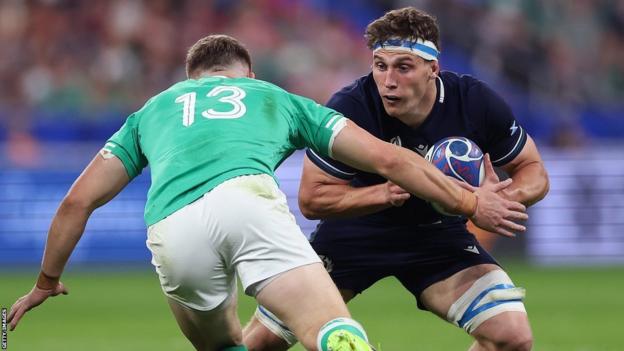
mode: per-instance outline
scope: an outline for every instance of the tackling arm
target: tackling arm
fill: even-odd
[[[122,163],[118,158],[114,157],[106,159],[98,155],[91,162],[75,182],[61,203],[53,219],[48,235],[40,274],[36,284],[30,293],[17,300],[12,307],[8,317],[11,331],[15,328],[24,313],[43,302],[49,297],[68,292],[59,280],[68,259],[75,246],[81,237],[88,219],[94,210],[108,202],[126,186],[130,180]]]
[[[315,165],[306,155],[303,164],[303,169],[299,191],[299,206],[304,216],[309,219],[330,218],[351,217],[360,216],[376,212],[394,206],[401,206],[411,195],[398,186],[389,182],[381,184],[363,187],[352,187],[348,181],[331,176]]]
[[[381,141],[349,121],[347,126],[336,137],[333,147],[333,156],[338,160],[359,169],[369,172],[379,174],[385,178],[391,180],[411,193],[426,200],[437,202],[446,209],[454,209],[453,213],[461,214],[469,216],[473,215],[476,207],[476,199],[474,195],[460,187],[433,166],[429,164],[422,158],[410,151],[401,147]]]
[[[503,235],[513,236],[512,231],[525,231],[524,227],[515,223],[514,220],[523,220],[527,218],[524,206],[519,203],[507,200],[495,194],[511,184],[510,180],[477,188],[474,193],[467,191],[422,158],[409,150],[382,141],[374,137],[356,125],[349,121],[346,126],[337,136],[332,147],[333,157],[342,162],[362,170],[378,174],[390,180],[411,193],[423,199],[437,203],[444,207],[448,212],[465,215],[471,218],[476,225],[486,230]]]
[[[121,161],[116,157],[105,159],[98,155],[92,161],[74,183],[60,205],[54,217],[48,234],[42,267],[42,272],[51,277],[60,277],[66,262],[78,241],[82,235],[87,221],[93,211],[108,202],[122,190],[129,183],[129,178]]]
[[[531,206],[545,197],[549,190],[549,179],[542,160],[537,148],[532,138],[529,135],[527,141],[521,152],[512,161],[501,167],[505,171],[510,175],[513,180],[513,184],[501,191],[501,195],[507,199],[520,202],[527,206]]]

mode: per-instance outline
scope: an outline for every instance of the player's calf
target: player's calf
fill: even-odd
[[[252,320],[244,332],[244,341],[252,351],[271,351],[286,350],[297,342],[296,337],[284,323],[272,313],[262,306],[258,306]],[[349,318],[336,318],[325,324],[320,330],[317,337],[317,347],[318,351],[370,351],[374,349],[368,343],[367,335],[359,323]]]

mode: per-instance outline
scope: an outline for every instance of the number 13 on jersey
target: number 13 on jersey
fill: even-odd
[[[232,86],[217,86],[210,91],[206,96],[209,97],[213,97],[223,92],[227,92],[232,93],[218,99],[219,102],[230,104],[232,109],[225,111],[217,111],[211,108],[200,112],[202,116],[209,119],[234,119],[242,117],[246,112],[246,107],[242,100],[246,95],[245,91],[238,87]],[[196,92],[190,92],[177,97],[175,103],[183,103],[183,114],[182,122],[185,127],[188,127],[194,123],[195,118]]]

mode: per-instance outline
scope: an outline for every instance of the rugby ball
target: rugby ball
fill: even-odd
[[[476,187],[482,184],[484,177],[484,172],[483,153],[476,143],[467,138],[454,136],[445,138],[435,143],[429,150],[424,158],[445,174]],[[434,209],[444,215],[451,215],[443,210],[439,205],[432,203]]]

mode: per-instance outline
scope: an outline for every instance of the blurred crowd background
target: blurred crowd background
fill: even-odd
[[[612,140],[624,137],[624,0],[496,0],[337,1],[325,0],[89,0],[2,0],[0,4],[0,127],[0,141],[7,141],[6,161],[16,166],[36,166],[41,142],[76,140],[102,141],[121,124],[127,114],[139,108],[146,99],[184,77],[183,62],[187,48],[199,38],[209,33],[225,33],[240,38],[252,52],[258,77],[324,103],[335,90],[369,71],[370,55],[362,38],[366,24],[389,9],[412,5],[424,9],[437,17],[441,28],[443,68],[475,75],[493,85],[512,105],[521,122],[542,143],[564,147],[592,141]]]

